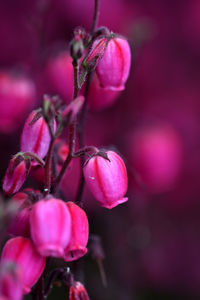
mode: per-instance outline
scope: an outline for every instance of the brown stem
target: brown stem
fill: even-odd
[[[99,0],[95,0],[94,8],[94,12],[92,24],[91,29],[91,34],[93,34],[95,30],[98,20],[99,14]]]
[[[51,183],[51,174],[52,158],[54,142],[54,138],[52,136],[51,140],[47,156],[45,166],[45,177],[44,192],[44,196],[48,195],[50,193]]]
[[[85,146],[84,137],[84,127],[85,117],[87,106],[87,101],[89,90],[92,73],[89,73],[88,76],[86,84],[85,93],[85,102],[84,102],[80,117],[79,132],[79,147],[82,148]],[[81,203],[84,189],[84,177],[83,173],[84,157],[81,157],[81,177],[80,179],[78,191],[76,197],[76,203]],[[96,28],[97,22],[98,24],[99,10],[99,0],[95,0],[94,9],[93,19],[91,29],[91,35],[93,35]]]
[[[65,161],[61,170],[55,181],[54,190],[58,187],[61,180],[69,164],[73,158],[74,153],[75,149],[76,139],[76,118],[75,118],[69,128],[69,152],[68,156]],[[86,86],[85,95],[85,100],[81,114],[80,120],[79,135],[79,140],[80,148],[84,148],[84,139],[83,132],[84,122],[87,104],[87,99],[90,83],[91,78],[91,74],[88,74],[88,78]],[[74,90],[73,99],[76,99],[79,93],[80,88],[79,87],[79,63],[77,59],[74,59],[72,65],[73,63],[74,77]],[[95,0],[95,3],[93,19],[91,30],[92,35],[93,34],[95,30],[98,21],[99,11],[99,0]],[[82,197],[84,185],[83,171],[81,177],[80,184],[77,195],[76,200],[78,202],[80,202]],[[81,161],[81,167],[82,169],[84,163],[84,159],[82,156]]]
[[[63,176],[67,168],[73,157],[72,157],[70,153],[69,153],[66,160],[65,161],[62,167],[60,172],[55,181],[54,189],[56,190],[56,189],[60,183]]]
[[[79,86],[78,84],[79,80],[79,76],[78,71],[79,73],[79,67],[78,60],[76,59],[74,59],[72,65],[73,63],[74,79],[74,90],[73,99],[76,99],[78,95],[79,91]]]
[[[55,181],[54,188],[54,192],[57,189],[68,166],[72,159],[75,151],[76,137],[76,118],[75,118],[72,123],[69,127],[69,153],[62,167],[60,172],[57,177]],[[79,77],[79,67],[78,60],[74,59],[72,65],[73,63],[74,75],[74,92],[73,99],[76,99],[78,95],[79,91],[79,85],[78,87]]]
[[[86,84],[85,92],[84,97],[85,95],[85,100],[83,106],[80,116],[79,129],[79,146],[80,148],[84,148],[85,144],[84,137],[84,132],[85,118],[87,107],[87,102],[89,90],[91,78],[92,73],[89,73],[88,76]],[[84,180],[83,168],[84,162],[84,157],[81,157],[81,176],[77,193],[75,202],[79,204],[81,204],[85,181]]]

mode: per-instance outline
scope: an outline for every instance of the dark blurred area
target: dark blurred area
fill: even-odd
[[[97,264],[88,257],[82,259],[85,273],[84,280],[91,299],[100,300],[114,300],[199,299],[200,293],[200,133],[200,0],[108,0],[101,0],[99,25],[107,26],[111,30],[127,37],[132,49],[132,63],[131,72],[125,89],[113,106],[102,111],[88,111],[86,119],[86,137],[88,145],[105,146],[117,149],[125,160],[129,175],[128,202],[110,211],[99,207],[87,190],[85,190],[85,206],[88,213],[91,233],[101,235],[106,257],[104,263],[108,284],[107,288],[103,288]],[[72,88],[71,63],[67,57],[69,43],[75,26],[82,26],[89,30],[92,20],[94,0],[0,0],[0,95],[1,181],[12,155],[19,151],[20,134],[24,121],[31,110],[41,105],[43,93],[57,94],[67,103],[71,100]],[[55,288],[49,299],[67,299],[63,289]]]

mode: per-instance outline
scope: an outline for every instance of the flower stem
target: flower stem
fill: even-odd
[[[76,118],[75,118],[69,127],[69,153],[62,167],[60,172],[57,177],[55,181],[54,188],[54,192],[57,189],[68,166],[72,159],[75,151],[76,139]],[[72,65],[73,63],[74,77],[74,91],[73,100],[77,98],[79,91],[79,87],[78,83],[79,81],[79,67],[78,60],[76,59],[74,59]]]
[[[24,154],[22,155],[29,157],[34,160],[38,163],[39,163],[40,166],[43,167],[45,166],[45,163],[43,159],[41,158],[36,154],[32,152],[24,152]]]
[[[50,193],[51,183],[51,176],[52,158],[54,142],[54,138],[52,137],[51,136],[51,140],[47,156],[45,164],[45,177],[44,192],[44,196],[48,195]]]
[[[94,9],[93,19],[91,29],[91,34],[93,34],[96,28],[97,22],[98,24],[99,12],[99,0],[95,0]]]
[[[87,83],[86,81],[85,95],[84,93],[85,98],[85,102],[84,102],[80,117],[79,130],[79,147],[82,148],[85,146],[84,135],[84,128],[85,118],[87,107],[87,101],[90,85],[92,73],[91,72],[88,74]],[[76,197],[76,203],[81,204],[84,187],[85,182],[84,181],[83,169],[84,161],[84,157],[81,157],[81,176],[79,184],[79,186]],[[92,24],[91,29],[91,35],[93,35],[95,31],[97,23],[98,23],[99,11],[99,0],[95,0],[94,7],[94,11]]]

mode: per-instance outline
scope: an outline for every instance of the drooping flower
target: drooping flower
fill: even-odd
[[[30,216],[31,236],[34,243],[38,251],[42,256],[46,256],[63,257],[64,253],[64,250],[67,246],[69,242],[71,234],[71,217],[68,209],[66,205],[62,200],[54,198],[49,199],[43,199],[36,203],[32,208]]]
[[[84,175],[86,183],[89,189],[95,198],[100,204],[102,206],[110,209],[128,200],[128,198],[124,196],[127,190],[127,186],[128,182],[126,168],[124,163],[120,156],[116,153],[112,151],[108,151],[106,152],[108,159],[98,155],[92,157],[84,167]]]
[[[26,152],[32,152],[38,155],[39,157],[44,158],[46,155],[49,148],[50,140],[50,135],[48,126],[43,117],[41,116],[37,118],[37,111],[32,111],[28,117],[26,121],[22,132],[21,139],[21,151]]]
[[[18,161],[18,158],[14,157],[15,158],[12,158],[6,171],[6,173],[3,180],[3,190],[7,195],[11,195],[18,191],[22,186],[28,174],[30,167],[26,162],[27,161],[23,160]]]
[[[119,37],[111,38],[109,42],[102,58],[99,62],[96,69],[96,73],[101,87],[112,90],[119,91],[124,89],[130,71],[131,59],[131,54],[130,47],[127,40],[123,38]]]
[[[30,292],[32,287],[37,281],[41,275],[45,267],[46,259],[38,254],[31,240],[23,237],[16,237],[7,241],[3,249],[1,257],[1,262],[11,262],[19,266],[22,278],[23,278],[23,293],[26,294]]]

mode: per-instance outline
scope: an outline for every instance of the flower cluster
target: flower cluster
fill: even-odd
[[[86,101],[83,95],[90,85],[88,97],[89,105],[94,108],[104,108],[109,106],[124,87],[130,70],[130,50],[127,40],[108,31],[102,32],[97,30],[88,37],[85,31],[77,28],[74,33],[74,38],[71,43],[71,53],[74,77],[74,96],[72,102],[64,105],[57,97],[44,96],[43,107],[30,113],[24,125],[21,136],[20,151],[11,159],[3,181],[3,188],[5,195],[12,196],[9,202],[16,206],[16,212],[7,229],[8,234],[12,236],[5,244],[1,255],[0,296],[10,300],[20,300],[24,294],[28,294],[41,276],[45,276],[46,259],[51,257],[58,258],[68,263],[79,259],[89,252],[87,248],[89,236],[89,226],[87,214],[83,208],[82,195],[75,199],[65,199],[59,189],[64,173],[69,175],[70,169],[74,169],[74,160],[79,158],[81,162],[81,174],[89,190],[95,199],[104,207],[110,209],[128,200],[125,196],[127,189],[127,173],[125,165],[121,157],[114,151],[83,145],[79,140],[79,147],[77,151],[76,136],[76,122],[84,116]],[[69,286],[69,299],[89,299],[87,292],[81,283],[72,279],[72,273],[62,268],[54,271],[52,278],[56,277]],[[31,178],[36,170],[36,178],[40,174],[42,189],[37,191],[32,188],[21,189],[29,175]],[[67,145],[62,139],[65,133],[68,128],[69,143]],[[49,295],[43,289],[42,294]]]

